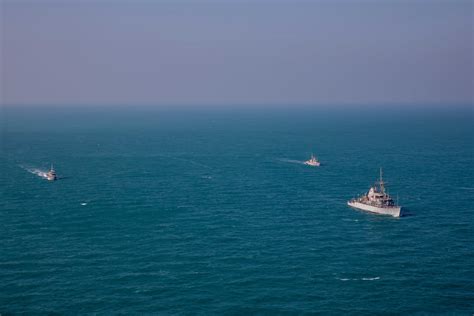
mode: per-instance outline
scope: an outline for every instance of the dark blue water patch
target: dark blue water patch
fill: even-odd
[[[382,119],[373,113],[338,112],[322,113],[315,111],[287,113],[196,111],[188,113],[176,111],[117,111],[106,117],[107,110],[76,110],[69,112],[65,110],[10,113],[2,140],[0,236],[2,255],[0,259],[0,312],[11,313],[258,313],[354,313],[369,314],[392,313],[471,313],[474,307],[473,191],[472,118],[468,115],[418,115],[400,113]],[[390,192],[399,199],[409,215],[398,219],[361,212],[346,207],[346,200],[365,191],[377,177],[380,165],[384,169]],[[53,162],[61,180],[51,183],[33,173],[32,169],[47,170]],[[302,164],[313,151],[324,164],[319,168],[311,168]],[[56,125],[43,125],[42,116],[55,117]]]

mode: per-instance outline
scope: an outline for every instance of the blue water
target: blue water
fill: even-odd
[[[0,224],[0,313],[86,313],[283,314],[317,313],[346,314],[451,313],[469,315],[474,311],[474,220],[473,121],[472,110],[405,110],[384,112],[379,109],[338,111],[298,109],[266,111],[262,109],[192,110],[137,108],[19,108],[5,108],[2,114]],[[381,165],[390,190],[405,208],[407,215],[399,219],[356,211],[345,206],[348,199],[365,191],[377,177]],[[48,168],[53,163],[61,180],[49,182],[34,173]],[[313,151],[324,164],[319,168],[311,168],[301,164]]]

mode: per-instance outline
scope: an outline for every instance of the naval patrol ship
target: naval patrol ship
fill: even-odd
[[[383,172],[381,167],[380,170],[380,178],[378,182],[373,186],[369,190],[366,194],[348,201],[347,204],[352,207],[358,209],[374,213],[390,215],[395,217],[399,217],[402,215],[401,211],[402,207],[396,204],[390,196],[385,190],[385,184],[386,184],[383,180]]]

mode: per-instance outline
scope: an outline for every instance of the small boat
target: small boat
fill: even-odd
[[[318,161],[317,157],[316,157],[312,154],[310,159],[304,162],[305,165],[314,166],[319,166],[322,164]]]
[[[49,181],[53,181],[57,180],[57,176],[55,171],[53,167],[53,166],[52,164],[50,169],[46,174],[46,179]]]

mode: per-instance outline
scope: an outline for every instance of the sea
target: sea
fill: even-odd
[[[1,110],[0,207],[0,315],[79,314],[291,315],[295,314],[348,315],[429,315],[433,314],[470,315],[474,314],[474,119],[472,107],[378,107],[204,106],[6,106]],[[378,178],[382,166],[389,193],[403,206],[404,216],[400,218],[373,214],[349,208],[346,201],[365,192]],[[318,168],[303,165],[313,152],[322,163]],[[53,163],[59,180],[50,182],[43,177]]]

